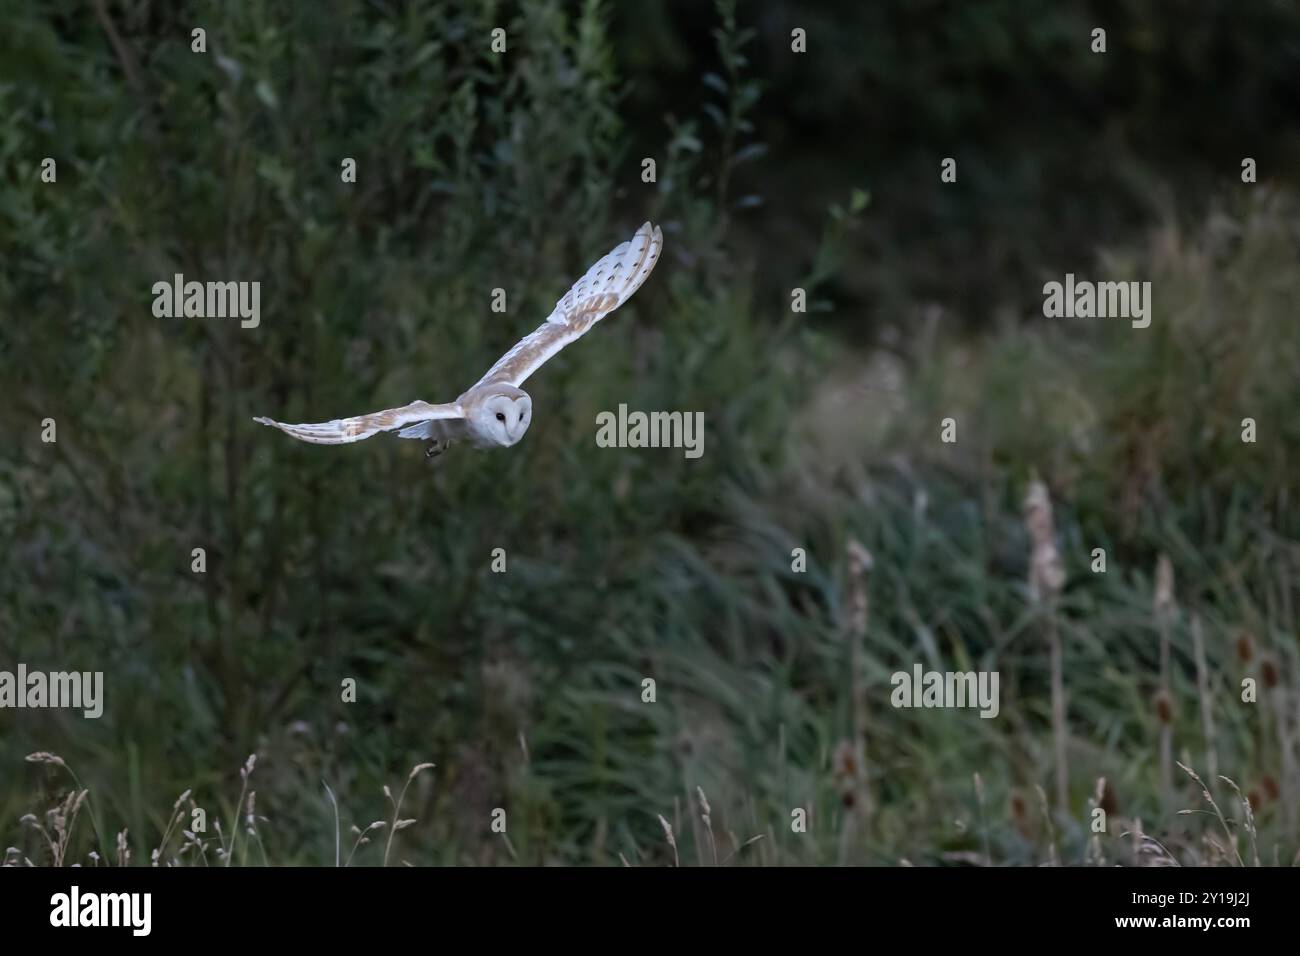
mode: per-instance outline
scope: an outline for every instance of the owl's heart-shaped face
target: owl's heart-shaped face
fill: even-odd
[[[506,447],[514,445],[523,437],[531,421],[531,398],[520,389],[507,386],[477,401],[467,417],[472,439],[476,445]]]

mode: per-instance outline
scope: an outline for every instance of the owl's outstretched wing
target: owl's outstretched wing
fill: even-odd
[[[503,355],[474,387],[479,387],[491,382],[504,382],[518,387],[538,368],[565,346],[583,335],[598,321],[631,297],[654,268],[662,248],[662,231],[646,221],[630,240],[623,242],[594,264],[558,302],[546,322]]]
[[[441,419],[462,419],[465,413],[459,403],[433,405],[419,400],[408,405],[376,412],[370,414],[315,424],[286,424],[263,417],[253,418],[256,422],[277,428],[302,441],[323,444],[340,444],[360,441],[379,433],[418,423]]]

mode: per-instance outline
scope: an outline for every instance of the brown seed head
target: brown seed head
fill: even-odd
[[[1118,803],[1117,794],[1111,781],[1108,777],[1104,782],[1100,799],[1098,804],[1103,810],[1108,817],[1118,813]]]
[[[1167,724],[1171,723],[1173,716],[1173,706],[1171,697],[1165,690],[1161,689],[1155,695],[1153,699],[1156,714],[1161,723]]]
[[[1277,780],[1271,776],[1266,775],[1261,778],[1261,786],[1267,800],[1274,801],[1278,800],[1280,796],[1280,788]]]
[[[1239,661],[1244,664],[1248,663],[1252,660],[1254,651],[1252,638],[1248,632],[1242,630],[1237,633],[1235,644],[1236,652]]]

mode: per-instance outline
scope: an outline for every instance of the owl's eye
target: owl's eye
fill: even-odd
[[[498,412],[496,415],[496,419],[499,421],[504,422],[505,418],[502,413]]]

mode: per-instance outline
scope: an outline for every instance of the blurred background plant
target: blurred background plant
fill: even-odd
[[[0,45],[0,391],[0,666],[105,671],[106,713],[94,722],[65,711],[0,711],[0,833],[13,861],[162,860],[225,862],[175,830],[180,807],[206,807],[238,863],[323,864],[344,861],[438,863],[893,863],[1184,862],[1293,861],[1300,801],[1294,371],[1300,364],[1296,116],[1300,13],[1292,4],[1063,3],[1026,14],[1018,2],[825,5],[572,2],[281,5],[57,1],[5,7]],[[254,413],[301,422],[456,394],[543,316],[580,270],[647,217],[665,226],[665,260],[633,301],[528,384],[540,412],[526,440],[506,455],[460,450],[429,468],[416,444],[382,439],[332,450],[292,443],[251,424]],[[1041,285],[1065,274],[1153,282],[1153,324],[1041,318]],[[704,411],[705,455],[596,449],[594,415],[618,407]],[[173,276],[262,281],[261,324],[154,318],[151,286]],[[890,707],[891,672],[997,669],[1001,715]],[[1031,539],[1020,506],[1035,475],[1051,503],[1064,587],[1049,603],[1030,600]],[[407,780],[400,836],[370,829],[379,790],[425,760],[438,766]],[[1219,795],[1227,833],[1184,773],[1162,782],[1161,739]],[[1060,641],[1066,715],[1054,734],[1047,632]],[[1175,576],[1157,611],[1155,567],[1164,554]],[[1066,748],[1066,807],[1058,800],[1056,747]],[[1257,159],[1261,183],[1241,183],[1242,157]],[[944,156],[958,158],[958,183],[938,181]],[[957,444],[939,442],[941,419],[958,420]],[[39,181],[43,157],[58,159],[57,184]],[[794,27],[808,31],[808,53],[789,51]],[[1109,31],[1105,55],[1089,50],[1096,25]],[[1241,702],[1241,679],[1258,681],[1258,703]],[[344,157],[357,160],[357,183],[339,181]],[[190,51],[193,28],[206,29],[207,54]],[[791,311],[793,288],[808,290],[808,312]],[[493,809],[507,810],[506,838],[491,829]],[[493,548],[506,549],[507,573],[490,571]]]

